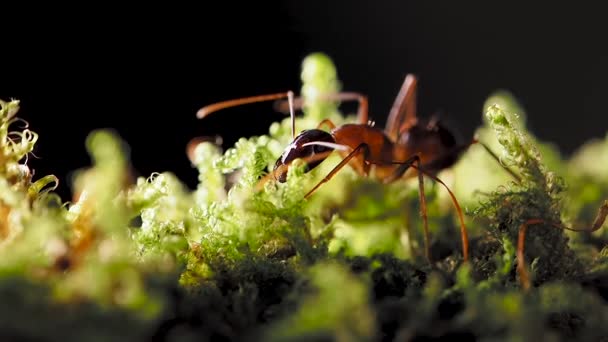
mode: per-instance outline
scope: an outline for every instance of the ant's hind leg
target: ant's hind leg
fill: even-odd
[[[524,253],[526,232],[528,227],[532,225],[547,223],[545,220],[539,219],[529,219],[520,226],[518,234],[517,259],[517,271],[519,275],[522,286],[525,290],[529,289],[531,285],[529,274],[525,264],[525,257]],[[608,201],[604,201],[598,212],[598,213],[593,223],[590,228],[572,228],[553,223],[549,223],[551,226],[556,228],[579,232],[586,232],[591,233],[600,229],[605,222],[608,215]]]
[[[418,156],[415,156],[404,162],[391,162],[391,164],[402,164],[398,169],[397,168],[391,177],[384,182],[386,182],[395,180],[402,176],[409,167],[417,168],[419,180],[419,188],[421,207],[424,211],[422,214],[425,221],[425,233],[427,235],[424,239],[428,240],[428,227],[426,212],[426,200],[424,196],[424,192],[422,176],[423,174],[442,185],[450,195],[458,216],[460,224],[460,231],[462,243],[463,257],[464,262],[468,262],[469,251],[468,235],[462,210],[454,194],[442,180],[435,176],[425,171],[420,168],[420,161]]]
[[[419,188],[420,214],[423,218],[424,236],[424,244],[425,256],[428,262],[431,263],[430,252],[430,241],[429,236],[428,221],[426,201],[426,197],[424,191],[424,181],[421,172],[418,172]],[[400,178],[409,168],[413,166],[414,162],[418,164],[418,170],[420,165],[420,157],[416,155],[403,162],[393,162],[393,164],[401,164],[393,173],[389,178],[385,179],[383,183],[390,183]]]

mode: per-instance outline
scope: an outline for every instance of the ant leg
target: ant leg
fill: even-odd
[[[398,137],[400,128],[404,125],[411,125],[416,122],[417,118],[416,111],[417,79],[413,74],[407,74],[405,79],[392,107],[386,122],[385,132],[392,141],[396,141]]]
[[[431,263],[430,252],[430,242],[428,225],[428,221],[426,201],[426,197],[424,191],[424,180],[421,172],[418,172],[419,188],[420,214],[423,218],[424,236],[424,240],[425,256],[428,262]],[[420,166],[420,159],[419,155],[416,155],[403,162],[393,162],[393,164],[401,164],[393,173],[390,177],[384,180],[384,184],[390,183],[398,179],[411,167],[416,163]]]
[[[423,174],[432,179],[443,186],[449,194],[455,207],[460,224],[460,231],[462,243],[463,255],[463,260],[467,263],[469,255],[469,250],[468,235],[466,227],[464,220],[464,216],[461,208],[455,196],[448,186],[440,179],[432,174],[429,173],[420,168],[419,160],[418,165],[414,165],[413,161],[406,166],[404,163],[408,163],[408,161],[405,162],[390,162],[393,164],[402,164],[401,168],[398,168],[390,179],[394,180],[400,177],[410,166],[416,168],[419,174],[419,178]],[[409,159],[416,158],[415,156]]]
[[[413,165],[418,171],[442,185],[446,189],[450,196],[457,212],[460,224],[460,229],[462,246],[463,252],[463,259],[466,263],[468,260],[469,250],[468,235],[466,227],[464,220],[464,216],[461,208],[454,194],[449,188],[442,180],[435,176]]]
[[[363,152],[365,161],[368,159],[369,151],[369,147],[366,143],[362,143],[349,154],[335,167],[331,171],[314,187],[304,196],[307,198],[313,194],[322,184],[328,181],[341,169],[350,162],[352,158],[356,156],[358,153]]]
[[[341,93],[329,94],[320,94],[318,99],[329,101],[338,101],[342,102],[351,101],[358,101],[359,103],[357,114],[357,122],[364,124],[368,123],[369,110],[368,105],[368,101],[367,96],[359,93],[353,92],[339,92]],[[284,101],[280,101],[275,104],[275,110],[283,113],[287,113],[288,109],[287,105]],[[295,109],[301,109],[304,104],[303,97],[294,98],[293,104]]]
[[[528,226],[547,223],[545,220],[539,219],[529,219],[520,226],[518,234],[517,259],[517,271],[520,277],[523,289],[528,290],[531,286],[530,277],[527,269],[525,265],[525,257],[524,253],[525,241],[525,237]],[[586,232],[591,233],[597,231],[602,227],[608,216],[608,201],[605,201],[600,208],[594,221],[590,228],[572,228],[554,223],[550,223],[551,226],[556,228],[579,232]]]
[[[325,125],[329,127],[330,130],[332,130],[336,128],[336,125],[329,119],[324,119],[317,125],[317,129],[319,129],[323,126]]]
[[[541,219],[530,219],[525,222],[520,226],[518,235],[517,258],[517,271],[519,275],[522,286],[524,290],[528,290],[531,285],[529,277],[529,273],[524,265],[525,261],[524,250],[525,241],[525,237],[526,231],[528,226],[538,224],[546,222]]]

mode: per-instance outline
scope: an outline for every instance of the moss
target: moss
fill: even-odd
[[[591,234],[568,232],[555,227],[591,222],[608,194],[608,182],[599,162],[608,155],[605,140],[591,141],[570,158],[562,157],[552,144],[540,141],[526,128],[526,112],[508,92],[496,92],[484,106],[484,124],[477,129],[477,137],[497,153],[502,163],[517,173],[517,181],[476,144],[470,148],[456,166],[438,175],[453,189],[465,209],[471,240],[471,262],[462,263],[457,217],[446,191],[433,182],[425,182],[433,264],[429,264],[422,255],[422,227],[416,180],[384,184],[360,177],[348,166],[307,199],[303,196],[340,161],[334,154],[310,173],[300,161],[290,167],[286,183],[274,182],[269,171],[292,138],[289,118],[273,124],[266,135],[243,138],[224,152],[208,141],[192,148],[190,158],[199,175],[197,188],[191,191],[170,171],[133,179],[128,144],[112,129],[93,130],[84,143],[92,164],[77,171],[73,180],[74,199],[64,203],[54,192],[58,178],[47,174],[35,180],[26,160],[37,142],[36,132],[16,129],[19,101],[0,102],[0,298],[4,304],[0,314],[0,335],[3,339],[88,340],[125,339],[139,341],[241,340],[246,339],[289,340],[381,341],[445,338],[476,340],[527,340],[606,339],[608,258],[605,228]],[[314,52],[302,62],[302,114],[296,118],[297,130],[314,128],[323,117],[339,125],[354,117],[340,111],[337,103],[322,96],[342,89],[337,70],[328,55]],[[529,227],[525,242],[525,257],[535,285],[525,292],[519,279],[517,253],[519,228],[531,218],[544,222]]]

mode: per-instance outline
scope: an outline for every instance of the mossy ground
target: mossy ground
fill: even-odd
[[[273,124],[267,135],[242,139],[225,152],[208,142],[197,145],[190,159],[200,174],[198,187],[191,191],[170,171],[131,181],[128,145],[112,130],[93,131],[85,143],[93,165],[76,173],[74,202],[64,203],[53,192],[56,179],[51,175],[34,180],[25,161],[38,138],[34,132],[9,128],[16,122],[19,101],[1,102],[0,151],[0,330],[0,340],[240,341],[245,340],[401,341],[456,337],[468,340],[600,340],[608,338],[608,266],[607,229],[585,234],[557,229],[549,223],[571,226],[590,224],[608,194],[608,139],[591,141],[570,158],[563,158],[552,145],[537,140],[525,127],[525,114],[508,94],[502,92],[490,97],[483,111],[484,123],[476,132],[521,178],[518,183],[478,146],[472,146],[454,167],[438,175],[453,189],[464,210],[471,240],[471,261],[463,264],[458,222],[447,193],[433,181],[426,181],[432,264],[424,260],[416,181],[401,181],[388,185],[360,177],[347,167],[306,201],[303,195],[340,160],[334,155],[312,172],[305,174],[303,164],[294,164],[284,185],[269,181],[259,193],[253,189],[291,140],[289,119]],[[304,114],[297,117],[297,130],[315,127],[322,118],[331,118],[337,125],[354,118],[316,95],[338,90],[341,86],[330,58],[315,53],[305,59],[302,70]],[[531,289],[523,289],[517,268],[516,246],[519,227],[529,219],[541,219],[548,223],[528,228],[525,256],[531,279]]]

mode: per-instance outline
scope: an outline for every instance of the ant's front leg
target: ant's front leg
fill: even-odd
[[[338,172],[354,158],[358,153],[363,153],[364,157],[364,162],[368,160],[369,156],[369,147],[366,143],[362,143],[350,153],[336,166],[332,170],[314,187],[305,195],[305,199],[309,197],[324,183],[328,181]]]

